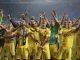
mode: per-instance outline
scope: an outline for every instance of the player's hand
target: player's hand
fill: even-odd
[[[58,38],[58,36],[60,35],[56,34],[55,37]]]
[[[52,10],[51,14],[52,16],[56,16],[56,14],[55,10]]]
[[[22,13],[21,15],[23,20],[25,20],[27,15],[27,13]]]

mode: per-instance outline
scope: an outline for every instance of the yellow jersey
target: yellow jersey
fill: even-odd
[[[19,33],[18,40],[18,46],[23,46],[27,47],[28,45],[28,39],[27,35],[26,36],[25,38],[26,42],[24,46],[23,43],[23,29],[19,29],[21,30],[17,30],[16,34],[18,35]],[[25,26],[26,34],[27,34],[29,33],[27,32],[30,32],[29,28],[26,28]]]
[[[49,41],[50,33],[50,29],[48,28],[41,28],[39,34],[40,32],[40,39],[41,43],[43,43],[45,39],[45,37],[47,37]]]
[[[29,29],[30,31],[28,32],[32,37],[28,37],[28,41],[30,43],[30,45],[33,45],[34,44],[37,43],[33,40],[33,38],[39,42],[40,39],[40,37],[39,37],[39,31],[36,31],[35,28],[31,28]],[[35,27],[39,29],[38,27]],[[32,38],[33,37],[33,38]]]
[[[75,36],[74,32],[71,32],[75,29],[74,28],[70,29],[62,28],[60,31],[60,41],[62,45],[62,46],[66,47],[64,46],[68,47],[72,47],[73,46],[74,36]]]

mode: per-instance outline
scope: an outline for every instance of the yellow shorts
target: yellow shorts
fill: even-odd
[[[13,56],[15,56],[15,46],[14,41],[9,42],[11,43],[5,43],[4,46],[4,56],[6,56],[7,57],[9,53]]]
[[[15,43],[16,42],[12,41],[10,43],[10,52],[12,56],[15,56]]]
[[[57,57],[58,48],[57,44],[53,44],[51,45],[50,46],[50,54],[53,58],[57,58],[56,55]]]
[[[49,43],[46,43],[44,47],[43,48],[39,47],[37,47],[37,50],[36,57],[34,58],[39,59],[41,58],[41,54],[42,55],[44,59],[50,59],[50,54]]]
[[[70,47],[61,47],[59,50],[58,55],[58,59],[71,60],[73,59],[71,59],[72,55],[72,48]]]
[[[28,59],[28,48],[27,48],[24,46],[19,46],[21,47],[17,47],[16,50],[16,59]]]
[[[36,47],[35,43],[31,43],[31,45],[29,42],[29,48],[28,46],[29,51],[29,55],[33,55],[31,54],[35,53],[35,48],[36,50],[35,45]]]
[[[7,57],[8,57],[8,55],[10,51],[10,44],[9,43],[5,43],[4,46],[4,56]]]

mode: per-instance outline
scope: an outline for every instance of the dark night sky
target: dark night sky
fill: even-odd
[[[39,14],[41,10],[41,9],[45,11],[46,11],[47,15],[47,16],[50,20],[51,16],[50,13],[51,15],[51,10],[54,8],[56,11],[60,19],[63,11],[64,11],[68,13],[70,18],[75,18],[79,16],[80,16],[80,0],[0,0],[0,9],[1,7],[4,11],[5,15],[10,14],[14,17],[15,21],[16,20],[20,18],[20,15],[23,11],[27,10],[28,12],[28,19],[30,19],[30,18],[33,14],[36,18],[37,20],[39,18]]]

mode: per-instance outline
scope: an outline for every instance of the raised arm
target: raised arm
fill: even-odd
[[[50,26],[50,24],[46,16],[46,14],[47,13],[43,12],[44,19],[46,20],[48,26]]]
[[[52,10],[51,14],[56,22],[59,23],[58,17],[55,11],[56,10]]]
[[[65,19],[66,13],[64,12],[61,19],[61,25],[62,25]]]
[[[8,19],[12,24],[14,28],[15,28],[19,25],[15,23],[12,18],[10,14],[7,16]]]
[[[22,19],[21,23],[27,28],[30,28],[29,24],[28,24],[26,19],[27,15],[27,13],[22,13],[21,15]]]

